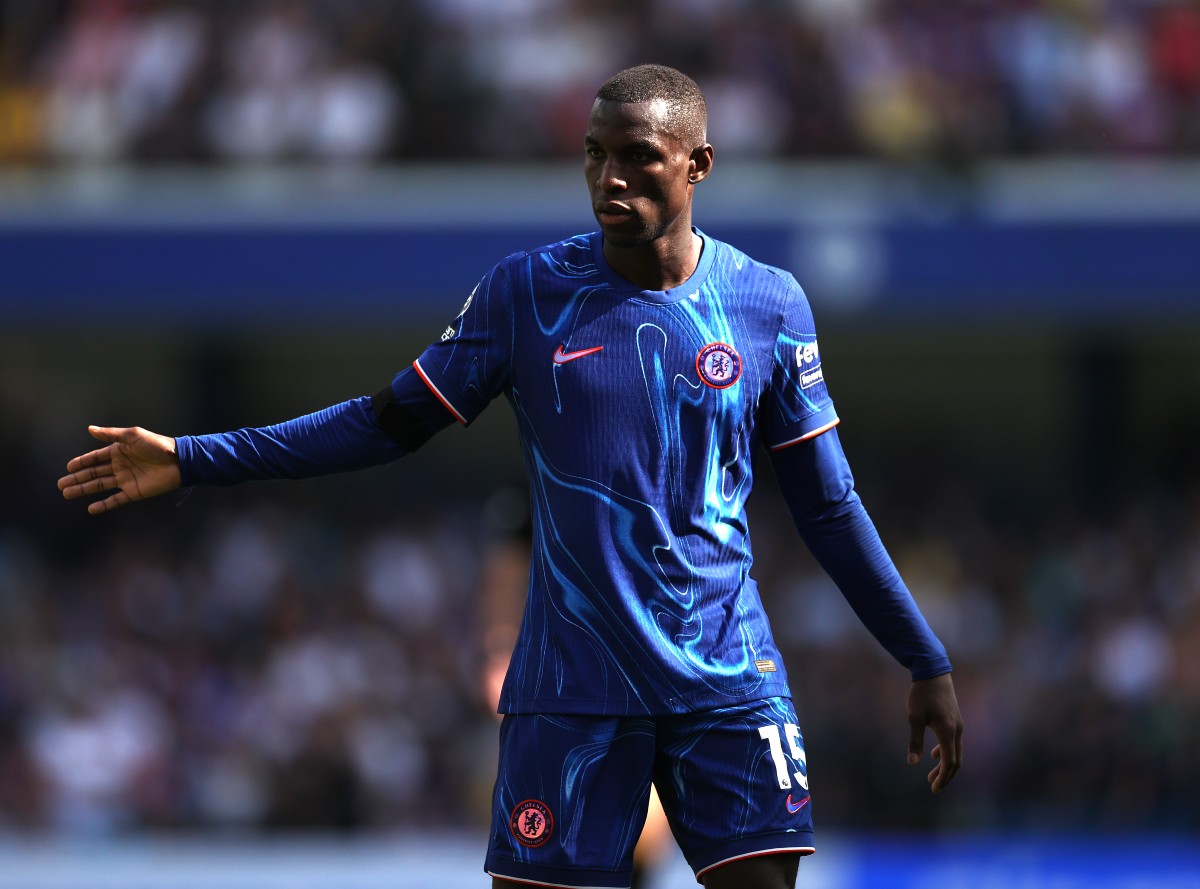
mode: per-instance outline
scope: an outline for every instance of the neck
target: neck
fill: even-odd
[[[699,262],[704,241],[689,228],[685,237],[670,241],[659,239],[649,244],[627,247],[614,246],[606,239],[603,244],[604,257],[612,268],[624,278],[644,290],[663,291],[678,287],[690,278]]]

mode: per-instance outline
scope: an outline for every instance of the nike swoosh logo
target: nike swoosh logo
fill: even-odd
[[[554,363],[559,365],[567,363],[591,354],[601,351],[604,347],[600,346],[569,352],[565,352],[561,344],[553,355]]]
[[[793,803],[791,795],[789,794],[786,801],[786,805],[789,813],[794,814],[800,811],[804,806],[810,802],[811,796],[807,796],[805,797],[797,803]]]

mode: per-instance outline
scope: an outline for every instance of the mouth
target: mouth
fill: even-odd
[[[635,214],[632,208],[625,204],[620,202],[605,201],[596,203],[593,208],[597,220],[604,224],[618,224],[632,219]]]

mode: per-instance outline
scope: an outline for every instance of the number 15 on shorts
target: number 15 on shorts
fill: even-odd
[[[783,736],[787,742],[792,761],[800,767],[796,772],[789,772],[789,762],[784,753],[780,730],[776,724],[759,727],[759,737],[768,742],[775,768],[780,789],[789,790],[793,788],[793,779],[801,789],[808,790],[809,786],[806,771],[806,756],[800,742],[801,736],[799,726],[786,722],[783,726]]]

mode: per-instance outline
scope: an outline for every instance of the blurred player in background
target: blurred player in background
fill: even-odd
[[[919,761],[927,728],[935,735],[930,787],[941,792],[961,765],[961,724],[947,656],[905,587],[856,493],[840,443],[807,298],[790,274],[758,263],[692,226],[692,193],[714,168],[703,97],[693,80],[673,69],[647,64],[611,77],[594,99],[585,139],[585,177],[600,230],[509,257],[490,269],[442,336],[382,391],[274,426],[174,439],[138,428],[88,428],[107,446],[72,459],[59,487],[68,498],[104,493],[88,510],[98,513],[179,487],[310,476],[386,463],[415,450],[454,421],[468,426],[496,395],[505,395],[516,416],[530,484],[532,559],[524,613],[500,696],[501,747],[486,865],[495,885],[628,886],[653,781],[678,844],[704,886],[755,889],[793,887],[800,857],[814,850],[806,754],[784,667],[750,572],[752,557],[745,509],[758,445],[766,446],[798,532],[873,634],[910,671],[908,760]]]

